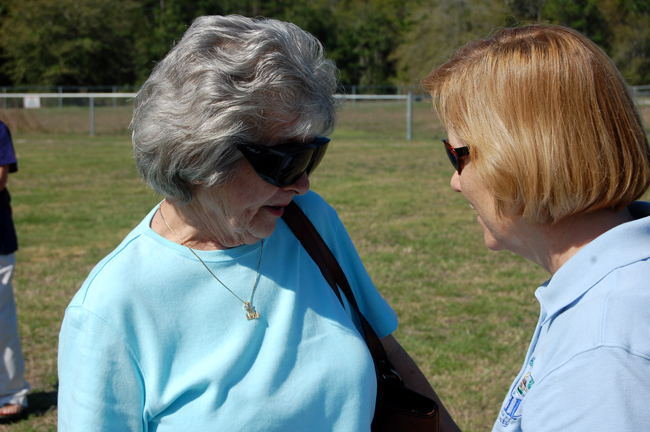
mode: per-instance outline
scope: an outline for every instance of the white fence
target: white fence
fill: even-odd
[[[97,100],[108,100],[112,101],[112,106],[115,107],[118,99],[131,99],[135,97],[136,93],[120,93],[116,92],[108,93],[15,93],[6,93],[6,88],[3,88],[3,93],[0,93],[0,98],[3,100],[1,105],[4,110],[8,108],[7,100],[14,100],[12,106],[29,108],[30,106],[35,108],[40,107],[40,99],[57,99],[59,108],[63,107],[63,99],[76,99],[89,100],[83,105],[89,107],[90,113],[90,135],[95,136],[95,108]],[[336,96],[345,99],[354,103],[358,100],[385,100],[406,101],[406,137],[408,141],[412,139],[413,108],[414,94],[410,91],[406,94],[380,95],[358,94],[340,94]],[[639,106],[645,106],[650,105],[650,85],[630,87],[630,93]],[[419,95],[414,98],[423,98]]]
[[[643,86],[635,86],[629,87],[632,96],[638,106],[646,106],[650,105],[650,85]]]
[[[137,93],[4,93],[0,95],[3,99],[3,109],[7,109],[7,99],[12,98],[23,99],[23,105],[26,109],[31,102],[36,108],[40,107],[40,99],[58,99],[60,108],[64,99],[88,99],[88,104],[90,112],[90,136],[95,136],[95,117],[94,113],[95,103],[95,99],[112,99],[114,107],[117,99],[133,99]],[[37,104],[33,98],[38,98]]]
[[[17,99],[22,100],[22,106],[26,108],[36,108],[40,107],[40,99],[58,99],[60,108],[63,104],[63,99],[87,99],[90,113],[90,135],[95,136],[95,101],[98,99],[112,99],[114,107],[118,99],[133,99],[137,93],[0,93],[3,102],[2,105],[3,109],[7,109],[7,99]],[[412,106],[414,98],[412,92],[409,91],[407,95],[345,95],[337,94],[336,97],[345,99],[353,102],[357,100],[397,100],[406,102],[406,136],[407,140],[412,140]]]

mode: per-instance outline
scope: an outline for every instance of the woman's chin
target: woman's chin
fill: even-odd
[[[248,230],[247,235],[245,242],[247,244],[253,244],[261,240],[261,239],[265,239],[271,236],[275,230],[277,223],[277,217],[267,217],[257,223],[253,228]]]
[[[496,251],[500,251],[504,250],[504,248],[501,244],[490,232],[486,231],[484,233],[484,241],[486,246],[491,250]]]

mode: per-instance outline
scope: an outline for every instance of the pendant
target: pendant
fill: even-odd
[[[244,302],[244,308],[245,308],[247,312],[246,316],[248,321],[249,320],[254,319],[258,319],[259,317],[259,313],[255,311],[255,310],[251,303],[249,302]]]

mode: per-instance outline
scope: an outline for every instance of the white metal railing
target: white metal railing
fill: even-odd
[[[137,93],[0,93],[0,96],[3,100],[3,109],[6,109],[6,99],[11,98],[17,98],[21,99],[33,97],[59,99],[59,107],[64,98],[89,99],[90,119],[90,136],[95,136],[95,117],[94,115],[95,99],[123,99],[131,99],[135,97]],[[412,111],[413,95],[410,91],[405,95],[359,95],[337,94],[335,97],[353,101],[360,100],[403,100],[407,102],[406,125],[406,136],[407,140],[412,140]]]
[[[629,87],[630,92],[633,98],[638,106],[643,106],[650,105],[650,85],[645,85],[643,86],[633,86]]]
[[[412,138],[412,112],[413,96],[411,90],[405,95],[376,95],[338,94],[335,97],[353,101],[360,100],[403,100],[407,102],[406,125],[406,139],[410,141]]]
[[[61,92],[55,93],[6,93],[6,87],[0,95],[3,110],[7,108],[7,99],[21,99],[33,97],[48,99],[58,99],[61,108],[63,99],[88,99],[90,111],[90,135],[95,136],[95,99],[112,99],[114,107],[116,99],[131,99],[135,97],[137,93],[119,93],[115,92],[107,93],[65,93]],[[406,113],[406,136],[407,140],[412,140],[413,94],[410,90],[407,94],[385,95],[351,94],[337,94],[336,97],[345,99],[354,102],[358,100],[389,100],[406,101],[407,108]],[[629,87],[631,94],[638,105],[650,105],[650,85],[644,86],[633,86]]]
[[[134,98],[137,93],[2,93],[0,96],[3,100],[3,109],[6,109],[6,98],[28,98],[32,97],[45,98],[58,98],[60,107],[63,98],[89,99],[90,121],[90,136],[95,136],[95,130],[94,101],[97,98],[110,98],[115,99],[119,98],[124,99]]]

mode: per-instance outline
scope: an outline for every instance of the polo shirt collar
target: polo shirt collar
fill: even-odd
[[[650,254],[650,203],[644,202],[634,202],[627,207],[635,220],[620,225],[604,233],[585,246],[572,257],[546,282],[537,289],[536,295],[545,313],[544,322],[548,321],[561,310],[578,299],[610,272],[618,268],[640,260],[647,259]]]

